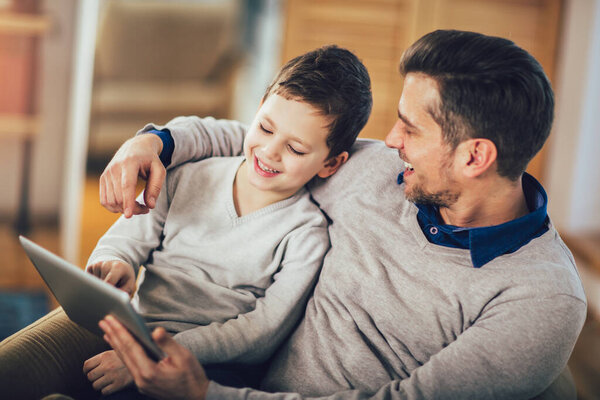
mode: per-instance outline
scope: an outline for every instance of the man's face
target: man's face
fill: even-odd
[[[290,100],[276,94],[272,94],[261,105],[244,141],[244,153],[248,163],[247,170],[249,182],[258,189],[280,195],[291,196],[312,178],[324,169],[329,151],[326,141],[329,131],[330,119],[320,114],[317,109],[302,101]]]
[[[387,136],[385,141],[388,147],[397,149],[402,160],[408,164],[404,173],[405,193],[408,200],[417,203],[437,205],[441,207],[447,207],[455,203],[460,194],[460,190],[454,178],[454,157],[455,153],[448,144],[443,141],[441,128],[432,117],[431,110],[435,110],[440,99],[436,81],[424,74],[410,73],[405,78],[404,87],[398,108],[398,120]]]

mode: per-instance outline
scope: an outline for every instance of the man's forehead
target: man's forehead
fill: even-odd
[[[398,106],[398,114],[399,118],[408,125],[417,127],[428,120],[433,119],[432,111],[438,108],[439,102],[439,93],[437,83],[434,79],[427,75],[419,73],[408,73],[405,79],[404,86]]]

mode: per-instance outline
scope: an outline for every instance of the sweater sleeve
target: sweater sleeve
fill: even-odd
[[[203,363],[229,362],[255,363],[264,361],[275,351],[290,332],[303,313],[307,299],[316,281],[325,254],[329,247],[328,231],[324,225],[315,225],[299,227],[289,235],[279,271],[273,276],[273,283],[267,288],[263,297],[258,298],[254,309],[222,323],[216,322],[181,332],[174,336],[175,340],[189,349]]]
[[[100,239],[88,260],[87,266],[101,261],[120,260],[133,266],[137,275],[140,266],[147,261],[152,251],[159,246],[168,209],[168,190],[163,188],[158,196],[156,206],[148,214],[136,215],[129,219],[122,216],[116,221]],[[143,202],[143,192],[137,200]]]
[[[172,168],[189,161],[196,161],[206,158],[217,156],[237,156],[242,154],[244,137],[248,127],[237,121],[221,119],[218,120],[212,117],[201,118],[195,116],[175,117],[165,125],[148,124],[136,134],[142,134],[154,130],[161,130],[168,129],[174,141],[174,151],[168,168]]]
[[[565,295],[557,295],[548,298],[523,300],[498,304],[491,308],[473,325],[441,351],[433,356],[424,364],[412,371],[408,379],[391,381],[374,393],[367,393],[356,390],[341,391],[322,398],[331,400],[362,399],[380,400],[385,399],[430,399],[434,398],[455,399],[475,398],[480,399],[529,399],[539,394],[554,381],[566,364],[585,319],[586,305],[580,299]],[[241,399],[294,400],[306,398],[296,393],[268,393],[247,389],[234,389],[211,382],[207,399]]]

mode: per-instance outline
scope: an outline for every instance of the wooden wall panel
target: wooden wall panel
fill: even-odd
[[[540,61],[549,77],[553,80],[562,0],[339,0],[286,0],[286,29],[283,47],[283,61],[325,44],[335,44],[352,50],[365,63],[371,75],[374,100],[373,114],[360,137],[383,139],[395,121],[397,103],[401,94],[402,80],[397,69],[402,52],[422,35],[436,29],[453,29],[470,30],[509,38],[530,52]],[[543,178],[544,150],[530,163],[529,172],[539,178]]]

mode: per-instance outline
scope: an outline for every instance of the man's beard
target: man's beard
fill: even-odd
[[[437,192],[426,192],[420,185],[416,185],[410,192],[405,192],[406,198],[410,201],[414,203],[431,205],[446,208],[450,206],[456,202],[460,194],[449,190],[445,190]]]
[[[423,186],[417,182],[409,193],[405,191],[405,195],[408,200],[414,203],[431,205],[446,208],[450,206],[456,202],[460,196],[460,192],[447,189],[435,192],[429,192],[425,190]],[[453,150],[447,155],[445,156],[441,163],[440,169],[443,182],[449,187],[451,188],[455,186],[455,181],[451,176],[449,171],[452,169],[453,163],[450,158],[453,153]]]

